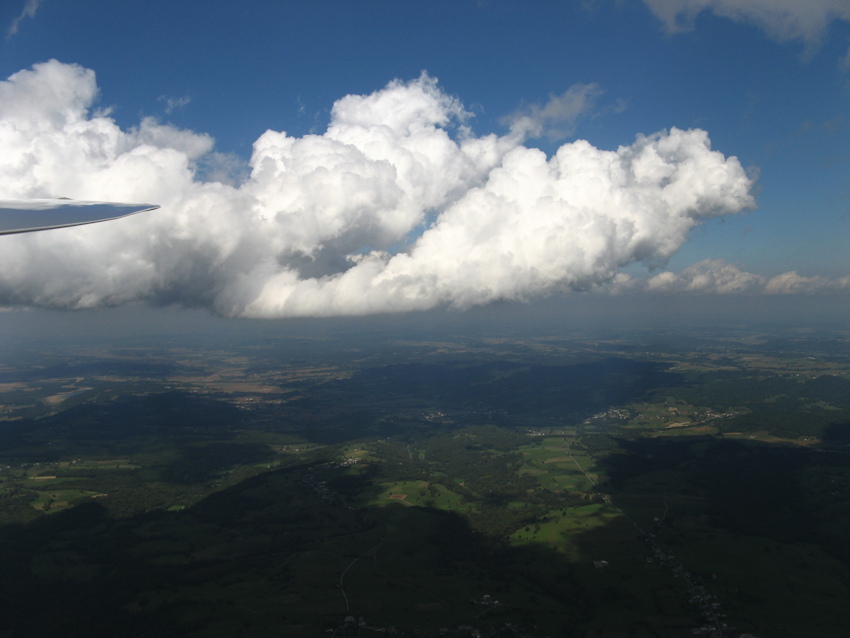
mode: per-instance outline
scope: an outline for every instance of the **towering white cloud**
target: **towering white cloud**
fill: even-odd
[[[406,83],[396,81],[368,96],[346,96],[335,103],[326,133],[299,137],[269,130],[255,142],[248,176],[236,185],[198,179],[198,164],[216,158],[211,137],[145,119],[132,130],[122,130],[108,115],[91,111],[97,92],[93,71],[52,61],[15,74],[0,85],[0,198],[67,196],[71,198],[159,202],[161,211],[100,225],[5,238],[0,249],[0,303],[68,308],[89,307],[137,300],[207,306],[224,315],[265,317],[346,314],[423,309],[441,305],[464,307],[500,299],[515,299],[559,289],[586,289],[611,280],[621,267],[636,261],[661,264],[684,243],[689,230],[707,218],[752,208],[751,182],[736,159],[712,150],[706,132],[675,129],[637,138],[634,144],[610,152],[581,141],[564,144],[553,157],[523,145],[520,135],[474,137],[464,125],[467,115],[458,100],[443,93],[428,75]]]

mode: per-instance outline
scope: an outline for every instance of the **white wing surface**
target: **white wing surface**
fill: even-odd
[[[146,211],[158,209],[159,205],[68,200],[64,199],[33,199],[31,200],[0,200],[0,235],[30,232],[88,224],[111,220]]]

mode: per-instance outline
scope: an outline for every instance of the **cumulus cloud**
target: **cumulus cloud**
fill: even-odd
[[[0,304],[67,308],[93,307],[135,301],[203,306],[227,316],[278,317],[398,312],[444,306],[463,307],[569,289],[586,290],[613,280],[621,268],[637,261],[661,265],[681,246],[694,226],[711,217],[733,214],[752,207],[751,181],[737,160],[712,149],[706,131],[673,129],[645,136],[615,150],[601,150],[582,140],[565,144],[551,157],[525,144],[520,134],[474,136],[465,124],[469,117],[459,100],[441,91],[436,80],[425,74],[410,82],[394,81],[370,95],[348,95],[335,102],[326,132],[295,138],[282,131],[268,131],[256,140],[244,179],[213,181],[204,163],[226,170],[211,137],[146,119],[124,131],[106,114],[91,111],[98,92],[93,71],[53,61],[16,73],[0,85],[0,198],[61,196],[159,203],[161,211],[99,225],[4,238],[0,259]]]
[[[669,32],[679,32],[692,29],[697,16],[704,11],[709,11],[720,17],[753,24],[764,30],[769,36],[779,41],[801,40],[811,49],[818,46],[832,20],[850,20],[850,1],[846,0],[643,0],[657,17],[662,20]]]
[[[850,290],[850,276],[838,278],[832,278],[817,276],[808,277],[799,275],[795,270],[775,276],[768,280],[765,286],[765,292],[772,294],[824,293],[846,292]]]
[[[804,294],[841,293],[850,292],[850,276],[841,278],[832,278],[817,276],[808,277],[799,275],[795,270],[772,277],[768,277],[745,271],[721,259],[706,259],[686,268],[678,273],[664,271],[648,278],[632,277],[623,273],[616,275],[607,286],[607,290],[614,293],[635,292],[715,294]]]

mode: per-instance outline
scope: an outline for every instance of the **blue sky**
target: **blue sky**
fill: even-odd
[[[89,112],[104,111],[122,131],[130,131],[148,117],[163,125],[213,137],[216,151],[230,157],[230,167],[249,161],[254,143],[268,128],[296,138],[326,132],[334,102],[347,95],[369,95],[396,79],[411,83],[425,70],[446,96],[456,98],[471,116],[446,126],[455,139],[464,124],[477,136],[507,136],[518,113],[538,113],[553,96],[561,96],[572,87],[593,85],[581,110],[543,124],[541,136],[528,135],[522,143],[552,156],[560,146],[582,138],[601,151],[634,144],[636,135],[695,128],[707,131],[712,147],[728,158],[734,155],[752,178],[756,209],[704,220],[649,274],[638,258],[616,269],[633,277],[651,276],[662,270],[679,273],[708,259],[768,279],[790,272],[822,282],[850,276],[847,242],[850,237],[850,69],[850,1],[790,3],[783,14],[762,0],[698,0],[702,10],[690,17],[676,9],[685,0],[606,0],[568,2],[485,0],[429,1],[181,2],[10,0],[0,10],[3,31],[0,77],[6,77],[52,59],[94,71],[99,93]],[[612,269],[592,279],[610,283]]]

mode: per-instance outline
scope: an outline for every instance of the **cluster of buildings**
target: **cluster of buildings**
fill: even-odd
[[[496,607],[502,604],[497,600],[493,600],[490,595],[484,595],[479,599],[469,599],[469,603],[475,605],[481,605],[487,607]]]
[[[626,421],[631,417],[629,410],[621,408],[611,408],[606,411],[594,415],[585,420],[583,424],[589,424],[595,421],[603,419]]]
[[[692,635],[705,636],[712,638],[727,638],[735,633],[735,627],[727,626],[726,615],[718,598],[705,587],[696,576],[686,570],[684,566],[676,560],[675,555],[664,551],[651,537],[646,537],[654,558],[650,557],[647,561],[657,560],[663,565],[671,569],[675,578],[680,578],[685,581],[691,604],[699,608],[702,620],[702,624],[691,629]]]
[[[434,636],[433,632],[425,629],[415,629],[401,630],[393,626],[381,627],[370,625],[366,618],[361,616],[347,615],[337,627],[325,629],[326,633],[334,637],[338,636],[357,635],[412,636]],[[493,627],[486,630],[482,630],[471,625],[465,624],[450,628],[445,627],[438,629],[438,635],[442,638],[482,638],[486,637],[513,638],[530,638],[520,627],[511,623],[505,623],[504,625]]]
[[[357,463],[361,459],[355,458],[349,458],[338,463],[325,463],[308,468],[302,477],[302,482],[309,487],[313,489],[322,500],[329,503],[340,505],[349,509],[355,509],[344,504],[342,497],[328,486],[326,481],[317,478],[315,472],[318,470],[341,467],[347,467]]]

